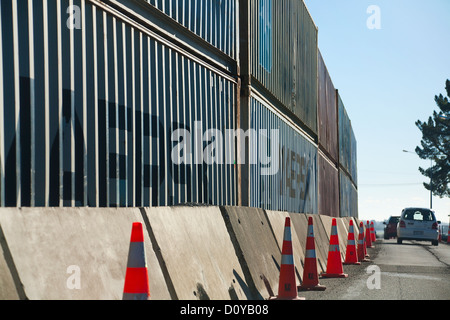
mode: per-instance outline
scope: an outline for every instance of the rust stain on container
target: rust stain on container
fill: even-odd
[[[318,55],[318,134],[319,146],[328,156],[334,163],[338,163],[338,139],[336,95],[336,90],[333,83],[322,56],[319,50]]]
[[[319,214],[334,217],[340,217],[339,198],[339,173],[337,168],[335,164],[328,159],[325,155],[319,152],[318,163],[318,204]]]

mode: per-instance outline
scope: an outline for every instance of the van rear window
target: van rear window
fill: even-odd
[[[406,220],[425,221],[433,221],[434,217],[433,213],[429,210],[423,209],[409,209],[405,211],[404,215],[404,219]]]

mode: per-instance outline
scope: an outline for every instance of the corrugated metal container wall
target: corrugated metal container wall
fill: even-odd
[[[238,4],[238,0],[222,0],[218,1],[204,0],[142,0],[151,4],[182,25],[206,41],[236,60],[237,58],[237,26]]]
[[[341,170],[339,171],[340,179],[340,217],[353,217],[358,218],[358,193],[356,188],[346,173]]]
[[[318,57],[318,133],[319,146],[328,156],[334,163],[337,163],[339,159],[338,148],[338,122],[336,100],[336,90],[331,79],[320,51],[319,50]]]
[[[317,132],[317,29],[303,1],[291,0],[249,0],[250,19],[248,28],[250,29],[249,58],[249,71],[252,76],[302,122],[306,126],[315,133]],[[241,29],[244,22],[241,21]]]
[[[350,176],[353,182],[357,185],[357,152],[356,148],[357,148],[355,135],[353,131],[352,125],[339,93],[337,93],[338,97],[339,137],[339,161],[341,166]]]
[[[340,217],[339,198],[340,197],[339,190],[339,173],[337,168],[326,156],[319,152],[318,171],[318,214],[336,217]]]
[[[232,205],[236,203],[235,172],[233,165],[175,164],[171,159],[171,153],[176,143],[171,141],[171,133],[178,128],[193,129],[196,119],[202,122],[202,133],[211,128],[222,130],[235,127],[236,81],[212,68],[102,3],[81,0],[61,1],[45,1],[1,0],[0,5],[0,184],[2,206],[127,206],[171,205],[186,202],[201,202]],[[67,28],[69,4],[79,5],[82,25],[78,28]],[[192,134],[191,143],[195,142]]]
[[[250,197],[250,206],[266,209],[302,213],[317,213],[317,147],[290,123],[285,120],[266,102],[254,95],[250,99],[250,105],[249,128],[255,131],[258,137],[270,136],[270,140],[274,139],[273,130],[277,130],[279,139],[277,144],[273,146],[267,142],[267,146],[262,146],[261,139],[250,146],[250,154],[260,161],[256,164],[251,165],[249,172]],[[275,174],[262,174],[262,168],[268,168],[263,162],[270,163],[264,159],[270,159],[271,169],[278,168]],[[278,167],[274,164],[278,154]]]
[[[351,142],[351,161],[350,174],[352,178],[353,183],[357,186],[358,184],[357,165],[357,143],[356,136],[352,127],[350,134],[351,134],[350,140]]]

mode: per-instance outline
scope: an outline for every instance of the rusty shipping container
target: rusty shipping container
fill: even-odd
[[[191,133],[189,141],[195,146],[194,129],[199,129],[201,135],[211,129],[222,131],[235,128],[237,80],[228,73],[203,61],[190,51],[170,41],[131,14],[105,2],[84,0],[48,1],[2,0],[0,6],[0,200],[1,206],[162,206],[188,202],[236,205],[236,186],[234,165],[216,162],[174,161],[172,154],[180,143],[172,138],[175,130],[181,129]],[[81,26],[70,25],[70,4],[79,9]],[[208,141],[200,141],[201,149]],[[130,8],[136,2],[129,0]]]
[[[335,217],[340,217],[340,212],[339,199],[340,195],[339,176],[339,172],[337,167],[326,155],[319,151],[318,162],[318,214],[325,215]]]
[[[329,158],[333,163],[337,164],[339,160],[338,141],[338,125],[337,106],[336,91],[329,73],[323,58],[319,50],[318,55],[318,135],[319,147]]]
[[[246,0],[240,2],[240,32],[241,36],[240,53],[240,68],[244,83],[252,86],[269,98],[269,96],[281,103],[278,108],[289,116],[294,121],[310,134],[317,135],[317,37],[318,31],[303,1],[289,0]]]

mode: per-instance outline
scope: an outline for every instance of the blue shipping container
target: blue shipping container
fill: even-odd
[[[238,0],[222,0],[218,1],[204,0],[144,0],[154,6],[195,34],[236,60],[238,55],[237,48],[238,31],[237,27],[238,15]]]
[[[317,146],[309,139],[293,124],[288,121],[266,102],[254,95],[250,99],[249,128],[255,131],[261,139],[256,140],[250,147],[250,154],[258,161],[250,166],[249,189],[250,206],[258,207],[266,209],[302,213],[318,213],[317,186]],[[263,169],[269,166],[276,171],[264,174]],[[278,138],[277,144],[270,140]],[[279,132],[276,138],[274,132]],[[269,139],[264,139],[264,133]],[[264,140],[269,141],[263,145]]]
[[[342,99],[338,93],[338,114],[339,148],[339,159],[340,165],[348,174],[355,185],[357,185],[357,146],[356,137],[353,130],[351,122],[344,105]]]
[[[105,4],[83,0],[49,1],[1,0],[0,8],[0,206],[164,206],[187,202],[232,205],[236,203],[235,170],[232,164],[210,163],[175,163],[171,155],[177,144],[172,138],[173,131],[182,128],[192,132],[196,122],[200,124],[200,130],[235,128],[235,115],[237,83],[235,79],[219,71]],[[81,26],[71,25],[69,17],[72,9],[80,14]]]

